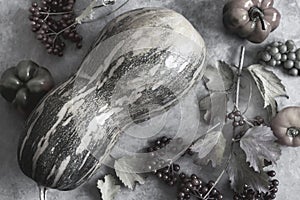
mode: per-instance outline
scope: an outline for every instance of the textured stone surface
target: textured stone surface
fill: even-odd
[[[85,24],[80,27],[80,31],[84,36],[84,48],[78,51],[71,45],[62,59],[47,55],[38,41],[34,39],[33,35],[30,31],[27,19],[30,1],[0,0],[0,73],[10,66],[17,64],[20,59],[31,59],[48,68],[54,76],[56,83],[62,82],[76,70],[99,31],[113,17],[125,11],[146,6],[161,6],[173,9],[181,13],[190,20],[203,37],[206,43],[208,51],[208,62],[212,63],[217,60],[222,59],[230,63],[238,63],[239,45],[245,45],[247,49],[246,56],[246,63],[253,63],[255,54],[260,47],[266,43],[275,40],[294,39],[300,48],[300,40],[298,36],[300,27],[296,25],[300,23],[300,6],[298,0],[291,0],[288,4],[283,0],[277,0],[275,4],[282,14],[282,22],[278,29],[270,36],[266,42],[260,45],[255,45],[231,35],[224,30],[222,23],[222,10],[225,0],[132,0],[119,11],[92,24]],[[24,119],[15,111],[13,107],[0,98],[0,110],[2,114],[0,120],[1,131],[0,136],[0,200],[19,200],[38,199],[38,188],[34,182],[22,174],[18,166],[16,157],[18,138],[23,128]],[[282,156],[276,168],[280,185],[278,200],[288,199],[293,200],[298,198],[300,175],[299,169],[300,165],[300,155],[299,148],[284,148]],[[174,190],[155,180],[150,178],[144,186],[137,186],[135,192],[125,189],[115,199],[137,200],[141,199],[152,200],[170,200],[175,198]],[[48,200],[72,199],[77,200],[95,200],[100,199],[100,195],[95,186],[97,178],[112,170],[107,168],[102,170],[88,183],[75,190],[67,192],[49,191]],[[286,86],[290,99],[279,99],[279,109],[291,105],[300,105],[300,77],[293,78],[285,74],[279,69],[275,69],[276,74],[280,76]],[[160,130],[160,134],[171,133],[178,131],[178,114],[175,107],[167,115],[168,123]],[[204,179],[216,177],[218,172],[210,173],[210,169],[200,169],[193,165],[189,165],[186,158],[182,162],[188,171],[200,174]],[[198,117],[195,95],[191,94],[187,99],[190,103],[185,107],[194,110],[188,120],[196,122]],[[252,105],[262,106],[262,102],[255,91]],[[230,192],[226,183],[221,188],[224,192],[227,191],[226,200],[230,198]],[[182,131],[189,131],[192,127],[183,127]],[[203,133],[201,123],[198,129],[199,134]],[[198,86],[195,90],[197,94],[202,90]]]

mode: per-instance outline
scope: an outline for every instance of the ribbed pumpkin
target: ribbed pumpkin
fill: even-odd
[[[271,127],[273,131],[275,136],[278,138],[278,142],[283,145],[295,147],[299,147],[300,145],[300,107],[298,106],[290,106],[292,107],[287,107],[283,109],[272,119],[271,123]]]
[[[23,172],[39,184],[44,186],[61,190],[69,190],[75,188],[90,178],[108,156],[122,131],[136,120],[143,120],[149,113],[160,114],[167,108],[176,104],[181,96],[187,93],[196,80],[200,78],[204,70],[203,64],[206,50],[203,40],[199,34],[183,16],[171,10],[160,8],[143,8],[136,10],[130,11],[115,18],[103,29],[100,35],[83,61],[77,73],[46,96],[32,114],[27,122],[27,129],[20,139],[18,155],[19,164]]]

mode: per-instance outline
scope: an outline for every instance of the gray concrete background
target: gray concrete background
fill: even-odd
[[[31,59],[48,68],[53,75],[57,84],[61,83],[76,70],[89,47],[103,26],[113,17],[125,11],[146,6],[161,6],[173,9],[183,14],[191,22],[204,38],[208,51],[207,62],[213,62],[221,59],[231,63],[238,63],[239,45],[245,45],[247,50],[246,55],[246,63],[254,63],[254,54],[261,46],[270,41],[292,39],[300,46],[299,34],[300,30],[300,6],[298,0],[276,0],[275,5],[282,14],[282,22],[278,29],[270,36],[266,42],[260,45],[254,45],[227,33],[224,29],[222,23],[222,8],[226,0],[131,0],[127,5],[117,12],[92,24],[86,24],[81,26],[79,31],[84,35],[84,47],[80,50],[76,50],[74,46],[69,46],[64,57],[60,58],[48,55],[34,37],[29,28],[28,11],[31,1],[7,0],[0,0],[0,74],[9,67],[16,64],[23,59]],[[15,111],[13,107],[0,98],[0,176],[0,200],[33,200],[38,199],[38,188],[34,182],[22,174],[17,164],[16,154],[19,134],[23,131],[24,118]],[[299,148],[284,148],[282,150],[282,157],[275,168],[278,173],[277,177],[280,181],[280,187],[277,200],[297,200],[300,189],[300,155]],[[145,185],[137,186],[135,192],[125,189],[117,196],[116,200],[168,200],[175,199],[175,189],[169,188],[150,176]],[[67,192],[62,192],[51,190],[48,194],[48,200],[94,200],[101,199],[96,186],[96,179],[108,172],[112,172],[112,169],[103,169],[89,182],[75,190]],[[291,99],[279,99],[279,107],[282,108],[291,105],[300,105],[300,77],[293,78],[285,74],[279,69],[274,69],[275,73],[281,77]],[[201,170],[197,167],[189,164],[188,159],[183,159],[182,164],[187,171],[196,173],[205,179],[217,177],[218,169],[211,174],[209,169]],[[172,132],[176,123],[176,107],[169,114],[169,123],[162,132]],[[190,101],[189,108],[197,112],[196,96],[192,94],[187,97]],[[225,184],[220,187],[226,195],[226,199],[230,199],[229,187]],[[261,107],[262,103],[257,95],[253,104]],[[189,120],[198,120],[199,114],[194,113]],[[200,86],[193,90],[198,93],[202,91]],[[83,7],[83,2],[78,2],[78,8]],[[202,132],[200,125],[198,132]]]

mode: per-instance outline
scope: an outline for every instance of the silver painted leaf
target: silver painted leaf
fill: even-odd
[[[100,191],[102,195],[102,199],[105,200],[113,200],[118,192],[120,191],[120,185],[116,185],[116,181],[115,178],[111,175],[107,175],[104,177],[104,181],[102,180],[98,180],[97,185],[97,187]]]
[[[121,0],[118,0],[119,7],[113,10],[106,7],[114,5],[117,2],[114,0],[92,0],[90,3],[82,12],[76,19],[76,22],[80,23],[78,24],[89,22],[87,23],[92,22],[98,19],[100,19],[109,15],[116,11],[123,6],[129,1],[122,0],[123,3],[119,2]]]
[[[219,123],[221,124],[221,127],[225,122],[227,110],[227,104],[228,100],[226,92],[214,92],[200,100],[199,104],[199,108],[201,111],[205,111],[204,118],[205,122],[213,126]]]
[[[198,164],[206,165],[211,161],[213,167],[217,167],[216,166],[221,164],[222,162],[226,144],[226,140],[222,132],[220,131],[214,131],[207,133],[204,138],[198,140],[195,144],[191,146],[192,151],[196,152],[197,156],[195,162]]]
[[[246,161],[246,155],[244,151],[238,146],[240,145],[235,144],[233,148],[233,150],[229,164],[226,171],[227,171],[230,181],[231,187],[237,192],[241,193],[243,190],[245,184],[249,185],[252,188],[256,190],[261,192],[265,192],[268,190],[269,180],[267,173],[261,170],[261,172],[255,172],[249,165]]]
[[[200,111],[205,111],[204,117],[204,121],[207,123],[209,123],[211,116],[211,98],[210,96],[212,95],[209,95],[203,98],[199,101],[199,107]]]
[[[215,66],[208,65],[204,75],[204,80],[206,88],[210,91],[213,92],[227,91],[233,88],[235,82],[236,74],[231,66],[227,64],[223,61],[218,61]]]
[[[255,82],[259,90],[261,95],[264,100],[264,108],[270,107],[271,113],[274,117],[277,112],[277,104],[275,98],[281,96],[283,96],[288,97],[286,92],[285,87],[281,82],[281,80],[272,72],[267,70],[264,66],[259,64],[255,64],[248,67],[247,69],[251,75]]]
[[[125,186],[132,190],[134,189],[136,182],[140,184],[144,184],[145,183],[145,179],[140,175],[135,172],[132,168],[130,163],[130,159],[126,158],[123,158],[116,160],[114,166],[116,174]]]
[[[254,167],[252,168],[259,173],[265,160],[271,161],[272,163],[276,163],[276,161],[280,158],[281,152],[280,146],[274,141],[276,141],[276,137],[274,136],[272,131],[270,127],[264,126],[258,126],[247,130],[246,134],[241,138],[240,142],[240,146],[244,151],[246,154],[247,159],[246,161],[250,163],[250,167]]]

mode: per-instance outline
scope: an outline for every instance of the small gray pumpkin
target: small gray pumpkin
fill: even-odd
[[[20,167],[25,174],[41,185],[62,190],[69,190],[75,188],[90,178],[106,159],[117,140],[120,133],[136,120],[144,120],[150,113],[159,114],[171,106],[175,105],[182,96],[187,93],[197,79],[201,77],[204,71],[203,65],[206,51],[203,39],[188,21],[181,15],[171,10],[160,8],[143,8],[125,13],[111,21],[103,30],[82,63],[77,73],[46,96],[31,115],[27,123],[27,129],[20,139],[18,157]]]

